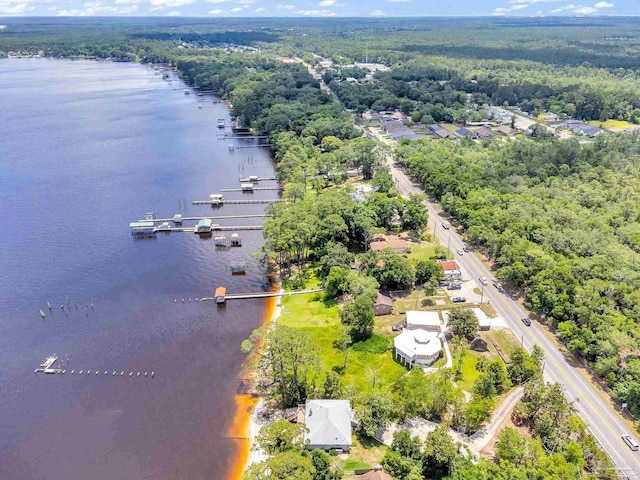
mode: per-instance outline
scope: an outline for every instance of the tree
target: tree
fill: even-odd
[[[466,413],[465,415],[467,424],[465,425],[467,432],[474,432],[480,428],[484,422],[488,420],[493,407],[493,402],[490,398],[486,398],[475,396],[467,405]]]
[[[330,371],[326,373],[326,375],[322,390],[322,398],[327,399],[341,399],[344,394],[344,389],[339,375],[336,372]]]
[[[371,182],[376,191],[380,193],[387,193],[393,189],[394,185],[393,178],[389,172],[383,170],[376,173]]]
[[[442,276],[442,269],[441,265],[437,262],[432,259],[430,260],[420,260],[416,262],[415,269],[416,282],[419,284],[433,283],[437,283]]]
[[[333,470],[331,467],[331,458],[329,454],[319,449],[314,449],[311,453],[311,461],[315,469],[315,473],[313,475],[313,480],[340,480],[343,476],[339,470]]]
[[[349,271],[342,267],[336,266],[332,266],[324,282],[325,288],[325,293],[328,298],[335,298],[343,294],[347,291],[349,286],[348,281]]]
[[[365,297],[356,297],[354,302],[348,303],[344,305],[340,312],[340,317],[343,324],[349,326],[351,336],[354,342],[366,339],[370,337],[373,331],[375,313],[373,307],[371,300]]]
[[[428,213],[426,207],[423,202],[424,198],[420,195],[416,195],[412,194],[407,201],[405,210],[403,213],[403,218],[405,227],[415,232],[419,232],[425,228],[428,224]]]
[[[339,330],[338,337],[336,341],[336,345],[343,353],[343,363],[342,368],[345,369],[347,365],[348,353],[349,346],[353,343],[350,333],[350,329],[348,327],[344,327]]]
[[[265,392],[280,399],[284,407],[294,406],[306,399],[307,391],[313,382],[313,377],[319,369],[319,359],[317,351],[317,347],[308,333],[286,326],[277,324],[273,329],[269,323],[253,332],[250,338],[242,343],[242,351],[247,352],[252,352],[261,369],[271,381],[261,387]]]
[[[536,361],[521,347],[517,347],[510,353],[510,362],[507,368],[507,371],[512,383],[518,385],[530,380],[535,377],[541,375],[540,349],[536,351]]]
[[[300,438],[302,433],[300,426],[292,423],[285,419],[279,419],[261,428],[256,439],[257,444],[269,454],[271,455],[301,448]]]
[[[252,465],[243,475],[243,480],[313,480],[316,470],[311,460],[307,455],[303,455],[300,451],[290,450],[276,455],[268,460]]]
[[[514,428],[507,427],[500,431],[497,442],[495,446],[496,452],[496,459],[500,461],[505,460],[510,462],[517,466],[525,466],[527,459],[527,439],[523,436]]]
[[[451,474],[455,467],[461,458],[457,448],[447,430],[445,426],[439,425],[433,431],[428,434],[425,440],[423,463],[423,474],[434,479],[440,479]]]
[[[391,448],[394,451],[400,454],[401,456],[410,458],[416,461],[420,460],[422,456],[422,443],[418,437],[411,437],[411,433],[407,430],[400,430],[394,433]]]
[[[357,398],[356,417],[358,421],[356,428],[356,432],[363,436],[374,437],[379,428],[387,426],[391,418],[393,410],[393,405],[391,399],[387,393],[378,391],[374,391],[369,393],[363,394]]]
[[[479,329],[479,322],[476,316],[471,309],[455,309],[450,312],[449,317],[449,325],[451,325],[457,335],[468,340],[471,340],[476,337]]]
[[[321,273],[323,277],[327,276],[333,267],[339,267],[345,270],[349,269],[355,258],[355,255],[348,250],[343,244],[331,242],[325,246],[326,253],[320,258]]]

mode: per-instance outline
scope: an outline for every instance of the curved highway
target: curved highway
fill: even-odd
[[[529,328],[522,323],[521,318],[529,315],[522,307],[505,293],[500,292],[491,284],[495,277],[486,265],[474,253],[460,255],[455,259],[474,281],[483,275],[490,282],[484,289],[484,298],[490,301],[500,317],[504,319],[517,337],[522,340],[524,346],[529,352],[536,343],[543,349],[545,354],[544,375],[546,380],[561,383],[564,387],[567,398],[573,402],[577,410],[603,448],[615,463],[621,478],[640,480],[640,451],[632,452],[620,437],[624,434],[630,434],[635,437],[609,403],[603,399],[593,386],[586,380],[570,365],[558,348],[534,321]],[[463,239],[452,229],[443,229],[441,217],[429,201],[425,202],[429,212],[429,228],[434,229],[443,246],[450,245],[452,252],[463,247]],[[403,195],[425,193],[412,183],[403,172],[394,167],[392,159],[388,156],[387,161],[398,190]]]

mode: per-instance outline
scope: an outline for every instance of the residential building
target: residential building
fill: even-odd
[[[405,328],[402,333],[394,338],[394,351],[395,359],[411,369],[414,365],[429,366],[439,359],[442,346],[441,341],[437,332],[420,329],[410,330]]]
[[[443,275],[442,280],[452,280],[461,279],[462,275],[460,269],[458,265],[455,261],[442,261],[444,262],[439,262],[443,270]]]
[[[377,297],[374,304],[374,310],[375,316],[388,315],[393,312],[393,301],[391,297],[382,293],[382,292],[378,291]]]
[[[337,400],[319,399],[317,400],[307,400],[305,406],[305,428],[303,436],[305,446],[309,451],[318,448],[326,451],[331,450],[340,450],[347,453],[351,448],[352,444],[351,428],[354,422],[353,412],[349,400]]]
[[[436,311],[407,311],[406,316],[406,328],[409,330],[413,330],[420,329],[436,333],[440,331],[441,323],[439,313]]]

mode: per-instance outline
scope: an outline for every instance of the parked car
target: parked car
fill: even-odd
[[[522,317],[521,320],[526,326],[531,326],[531,322],[532,323],[529,317]]]
[[[461,284],[459,283],[452,283],[447,286],[448,291],[449,290],[460,290],[461,288]]]
[[[466,298],[464,297],[453,297],[452,300],[453,303],[464,303],[466,302]]]
[[[479,280],[481,284],[486,286],[488,283],[486,277],[482,276],[481,277],[480,275]]]
[[[462,256],[463,254],[464,256],[464,251],[461,249],[457,249],[456,251],[458,255]]]
[[[637,451],[640,447],[637,441],[630,435],[624,434],[626,435],[622,435],[623,440],[628,446],[632,451]]]
[[[503,291],[503,287],[501,283],[496,280],[494,280],[493,283],[494,287],[500,291]]]
[[[466,245],[468,244],[463,244],[463,248],[462,248],[464,252],[470,252],[470,248]]]
[[[450,229],[450,223],[446,221],[443,221],[442,223],[442,227],[445,229]]]

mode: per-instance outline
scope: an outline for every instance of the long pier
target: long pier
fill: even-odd
[[[286,296],[295,295],[315,293],[324,291],[323,287],[318,289],[313,289],[303,290],[284,292],[270,292],[248,293],[243,293],[227,295],[225,296],[225,300],[253,299],[258,298],[282,297]],[[207,301],[216,300],[216,297],[204,297],[199,300],[203,301]]]
[[[240,182],[247,182],[245,183],[254,182],[252,183],[263,181],[275,181],[278,179],[274,176],[270,177],[263,177],[253,178],[249,176],[250,177],[241,177],[239,178]],[[252,165],[247,165],[250,166]]]
[[[249,215],[232,215],[210,216],[200,216],[182,217],[182,221],[198,221],[206,219],[218,220],[225,219],[257,218],[269,217],[271,215],[263,214],[253,214]],[[140,219],[139,218],[138,222],[172,222],[174,221],[173,217],[169,218]]]
[[[235,134],[227,132],[228,133],[221,134],[217,134],[218,137],[217,140],[236,139],[267,139],[270,137],[266,135],[253,135],[249,134],[243,135]]]
[[[255,145],[235,145],[234,148],[235,149],[258,148],[261,147],[271,147],[274,145],[270,144],[257,144]]]
[[[230,200],[216,201],[208,200],[196,200],[192,201],[192,205],[201,205],[205,204],[214,205],[235,204],[263,204],[285,202],[289,200],[285,199],[250,199],[245,200]]]
[[[281,190],[281,186],[275,186],[271,187],[253,187],[249,190],[240,188],[223,188],[219,190],[222,192],[239,192],[244,191],[248,192],[257,191],[277,191]]]
[[[211,225],[211,231],[237,231],[260,230],[264,229],[262,225],[251,225],[235,226],[231,226]],[[186,232],[195,233],[195,227],[171,227],[160,229],[157,227],[154,229],[154,233],[171,232]],[[208,232],[198,232],[201,233],[210,233]]]

